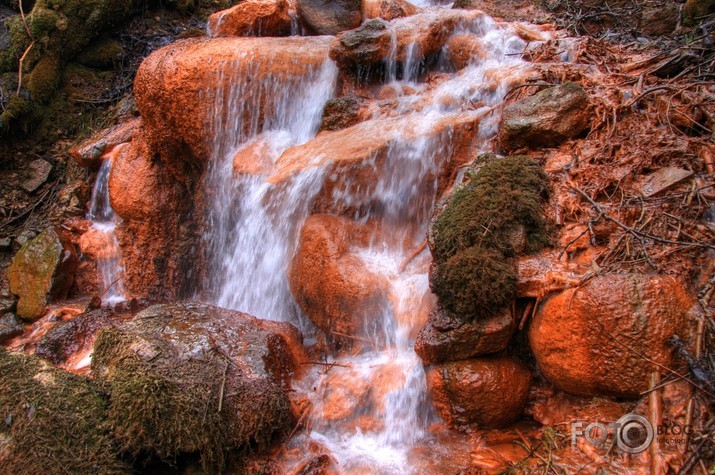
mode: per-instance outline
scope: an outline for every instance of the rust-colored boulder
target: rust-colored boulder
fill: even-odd
[[[532,376],[528,368],[516,359],[508,357],[487,357],[436,365],[427,368],[427,382],[434,405],[447,425],[454,428],[463,428],[475,423],[480,427],[495,428],[504,427],[516,421],[521,414],[528,397]]]
[[[568,139],[576,137],[588,128],[591,116],[588,96],[580,85],[576,83],[571,82],[545,89],[532,96],[524,98],[508,105],[504,109],[499,129],[499,139],[503,148],[509,151],[517,150],[524,147],[529,148],[551,147],[556,146]]]
[[[363,16],[365,19],[380,18],[389,21],[399,18],[410,16],[418,12],[419,8],[412,4],[404,0],[362,0]]]
[[[343,67],[378,63],[391,59],[401,62],[437,55],[455,30],[476,25],[486,17],[481,11],[456,10],[427,11],[387,23],[380,19],[373,19],[366,22],[359,28],[340,34],[334,41],[330,51],[330,57]],[[396,45],[392,43],[395,38]]]
[[[119,145],[130,142],[136,129],[142,125],[142,118],[136,118],[117,125],[108,129],[100,131],[89,139],[70,149],[69,153],[80,166],[87,168],[97,168],[101,163],[103,156],[111,151]]]
[[[251,38],[224,37],[220,38],[196,38],[178,41],[153,53],[143,61],[137,72],[134,89],[137,106],[143,118],[149,144],[167,164],[182,161],[205,163],[211,155],[215,133],[219,133],[214,115],[218,94],[228,94],[231,89],[230,79],[248,73],[252,84],[259,84],[266,79],[285,82],[286,87],[314,73],[326,60],[331,37]],[[246,111],[254,120],[252,108],[247,106]],[[253,121],[243,120],[244,127],[250,127]],[[261,119],[267,118],[261,111],[256,111]]]
[[[587,396],[601,395],[635,397],[648,388],[649,374],[659,368],[654,363],[673,368],[671,349],[667,342],[673,335],[688,336],[687,316],[692,304],[686,292],[678,282],[672,278],[639,274],[612,274],[595,277],[580,287],[566,290],[546,301],[531,324],[529,336],[532,350],[542,374],[559,388],[571,394]]]
[[[479,38],[473,35],[465,34],[454,34],[447,43],[445,50],[447,59],[452,66],[458,70],[462,69],[472,63],[478,64],[479,61],[486,59],[487,53]]]
[[[128,146],[124,146],[114,157],[109,180],[109,187],[110,201],[112,208],[120,217],[130,220],[143,220],[153,215],[157,208],[161,208],[161,204],[165,197],[159,182],[158,171],[158,164],[153,163],[153,154],[146,141],[144,131],[139,129]]]
[[[362,0],[297,0],[297,8],[300,18],[307,27],[313,32],[319,35],[335,35],[342,31],[358,27],[362,20]]]
[[[506,309],[492,316],[474,321],[466,322],[446,316],[447,312],[442,309],[436,308],[431,313],[427,324],[419,331],[415,343],[415,351],[426,365],[430,364],[463,360],[482,355],[493,353],[506,349],[515,328],[515,322],[510,310]]]
[[[47,303],[53,299],[65,297],[73,282],[73,273],[76,266],[76,258],[70,250],[65,249],[58,236],[52,228],[48,228],[35,238],[27,242],[18,252],[14,258],[7,272],[11,292],[19,297],[17,308],[17,315],[26,320],[33,321],[44,315]]]
[[[342,340],[338,334],[354,336],[363,334],[370,324],[380,317],[381,308],[386,304],[387,283],[380,277],[370,272],[359,257],[350,253],[350,246],[366,243],[367,232],[365,227],[349,219],[327,215],[312,215],[304,223],[300,237],[300,243],[290,270],[290,287],[296,301],[314,324],[332,340]]]
[[[209,17],[208,24],[209,35],[213,37],[230,36],[285,36],[291,34],[291,18],[289,12],[289,2],[285,0],[248,0],[238,4],[232,8],[214,13]]]

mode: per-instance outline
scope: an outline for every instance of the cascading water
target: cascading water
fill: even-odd
[[[124,301],[126,297],[123,281],[124,269],[121,262],[122,256],[120,247],[115,232],[117,223],[120,218],[115,213],[110,204],[108,183],[114,156],[121,151],[122,144],[103,157],[103,161],[97,176],[90,201],[90,207],[87,217],[92,223],[92,228],[94,232],[95,240],[102,243],[96,251],[95,261],[98,275],[101,279],[101,285],[102,299],[107,302],[114,303]]]
[[[438,198],[440,170],[453,152],[453,123],[459,116],[480,124],[473,153],[487,151],[498,120],[496,107],[504,98],[509,80],[523,75],[527,67],[518,59],[526,44],[507,28],[497,26],[489,17],[480,17],[458,33],[475,36],[482,46],[481,57],[433,89],[418,81],[417,49],[411,45],[401,81],[397,81],[395,64],[386,64],[393,87],[415,91],[400,97],[392,113],[402,116],[390,124],[393,132],[370,202],[370,210],[353,218],[374,230],[367,246],[357,246],[349,251],[360,259],[369,271],[387,281],[386,303],[372,325],[365,328],[364,344],[358,354],[340,355],[328,372],[314,372],[301,382],[309,393],[313,387],[310,431],[296,437],[317,442],[328,450],[344,472],[403,473],[414,471],[410,450],[430,437],[428,425],[435,418],[429,404],[423,366],[413,349],[415,334],[424,323],[433,302],[428,281],[430,257],[424,246],[428,222]],[[324,103],[333,95],[337,70],[328,58],[320,68],[306,67],[298,76],[255,76],[249,71],[222,67],[224,90],[217,92],[214,154],[204,186],[212,204],[206,222],[209,272],[208,298],[221,306],[242,310],[267,319],[288,320],[307,328],[288,287],[287,270],[297,245],[297,234],[326,178],[321,166],[307,166],[284,182],[267,180],[277,159],[286,149],[310,141],[317,132]],[[324,401],[324,388],[342,385],[363,395],[355,407],[342,418],[325,417],[334,401]],[[333,194],[348,205],[366,198],[352,195],[350,184]],[[321,163],[322,156],[305,157],[304,163]],[[364,394],[369,394],[370,403],[364,403]]]

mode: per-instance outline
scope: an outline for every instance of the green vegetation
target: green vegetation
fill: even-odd
[[[13,353],[0,349],[0,414],[4,421],[0,430],[0,473],[23,473],[52,474],[56,473],[101,474],[129,473],[128,467],[118,458],[105,417],[107,397],[92,381],[53,367],[39,358]]]
[[[479,316],[492,314],[511,302],[516,289],[517,277],[514,265],[497,251],[479,248],[475,246],[456,254],[437,266],[431,277],[430,283],[433,290],[439,297],[439,301],[443,308],[457,315],[465,316],[470,315]]]
[[[446,206],[433,222],[431,230],[430,246],[435,262],[431,278],[432,289],[438,297],[440,305],[460,319],[465,321],[489,316],[514,299],[516,287],[516,272],[511,258],[519,254],[534,252],[549,244],[550,228],[545,218],[543,206],[549,194],[549,180],[536,161],[523,156],[515,156],[498,159],[488,155],[481,155],[476,163],[486,162],[476,174],[471,174],[467,183],[456,189]]]

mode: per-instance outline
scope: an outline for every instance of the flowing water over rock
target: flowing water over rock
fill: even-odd
[[[101,245],[95,245],[93,253],[97,267],[97,272],[101,279],[101,285],[102,299],[110,303],[117,303],[125,300],[126,296],[122,280],[124,270],[121,262],[122,256],[121,250],[115,233],[117,222],[120,218],[116,215],[110,204],[108,183],[114,156],[121,150],[122,146],[118,146],[114,150],[103,157],[103,161],[98,173],[90,201],[90,209],[86,218],[92,221],[92,239]]]
[[[412,471],[411,448],[430,437],[427,427],[435,418],[428,400],[423,364],[413,351],[414,338],[434,303],[428,284],[429,254],[423,246],[431,213],[445,188],[439,177],[448,164],[467,163],[479,153],[489,150],[499,117],[495,109],[513,82],[520,80],[527,71],[519,56],[526,44],[508,26],[498,25],[484,15],[453,34],[471,36],[482,46],[461,72],[446,74],[432,85],[421,81],[419,50],[412,45],[399,79],[394,54],[387,60],[388,86],[399,94],[388,120],[379,114],[351,129],[315,139],[324,103],[334,95],[337,69],[328,58],[320,68],[305,67],[298,76],[267,76],[254,81],[250,70],[226,70],[215,106],[213,155],[205,187],[210,203],[206,231],[209,266],[209,285],[203,290],[216,304],[269,319],[295,321],[305,331],[311,327],[293,298],[287,278],[301,227],[328,182],[337,180],[334,162],[340,158],[341,136],[358,143],[385,136],[382,146],[367,152],[361,167],[376,170],[375,180],[366,187],[349,174],[327,194],[328,200],[341,206],[356,225],[368,230],[368,239],[350,244],[347,253],[361,261],[363,268],[385,282],[383,303],[351,338],[353,350],[340,352],[328,371],[314,371],[304,378],[304,389],[312,393],[309,433],[296,437],[304,442],[307,437],[325,448],[345,472],[404,473]],[[478,124],[466,157],[456,160],[454,139],[458,120]],[[290,147],[305,145],[293,154]]]

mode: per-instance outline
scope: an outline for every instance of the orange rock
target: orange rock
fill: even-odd
[[[247,0],[229,9],[217,12],[210,16],[208,22],[209,33],[211,37],[232,36],[285,36],[291,34],[291,18],[289,12],[289,2],[285,0]]]
[[[649,374],[659,368],[650,361],[672,368],[673,359],[667,340],[676,334],[687,340],[687,316],[692,304],[686,292],[678,282],[672,278],[637,274],[610,274],[596,277],[580,287],[566,290],[546,301],[532,323],[529,336],[532,350],[543,375],[559,388],[574,395],[593,396],[600,395],[636,397],[648,387]]]
[[[142,118],[136,118],[125,122],[123,122],[111,128],[101,131],[82,143],[70,149],[69,153],[80,166],[88,168],[97,168],[100,164],[104,155],[110,152],[116,147],[121,144],[130,142],[135,130],[142,125]]]
[[[214,104],[217,100],[217,94],[227,94],[230,88],[226,78],[236,75],[238,71],[250,71],[250,79],[255,83],[281,80],[287,84],[311,73],[327,59],[327,52],[331,38],[322,37],[258,38],[224,38],[196,38],[178,41],[153,53],[143,61],[137,72],[134,89],[137,105],[143,118],[151,148],[157,152],[165,162],[175,162],[181,159],[203,163],[211,156],[214,133]],[[265,116],[259,111],[247,110],[246,114]]]
[[[487,54],[478,38],[473,35],[465,34],[456,34],[450,38],[446,45],[446,52],[447,58],[451,65],[458,70],[462,69],[467,66],[472,62],[476,63],[486,58]]]
[[[92,227],[79,238],[79,248],[81,253],[85,256],[93,260],[111,257],[116,250],[115,240],[107,233],[99,229]]]
[[[350,372],[336,372],[329,376],[324,382],[325,391],[322,398],[321,415],[321,419],[327,421],[334,421],[346,418],[353,415],[364,403],[368,393],[369,387],[366,381]]]
[[[434,405],[447,425],[454,428],[462,428],[474,423],[481,427],[497,428],[506,426],[516,421],[520,415],[527,400],[532,377],[528,368],[517,360],[509,357],[487,357],[431,366],[427,368],[427,382]]]
[[[364,19],[381,18],[388,21],[399,18],[410,16],[421,10],[419,8],[404,0],[363,0],[362,5]]]
[[[132,220],[143,220],[155,214],[164,199],[164,194],[159,183],[158,171],[158,165],[153,162],[153,154],[146,141],[143,129],[139,129],[135,134],[130,144],[117,152],[113,161],[109,181],[110,202],[113,209],[122,218]]]
[[[299,248],[293,260],[290,272],[290,288],[297,302],[310,319],[331,339],[344,340],[336,337],[333,332],[353,336],[362,335],[365,329],[381,315],[380,311],[386,303],[387,281],[371,273],[357,256],[350,254],[350,246],[365,242],[367,235],[366,228],[348,219],[326,215],[312,215],[306,220],[301,231]]]

